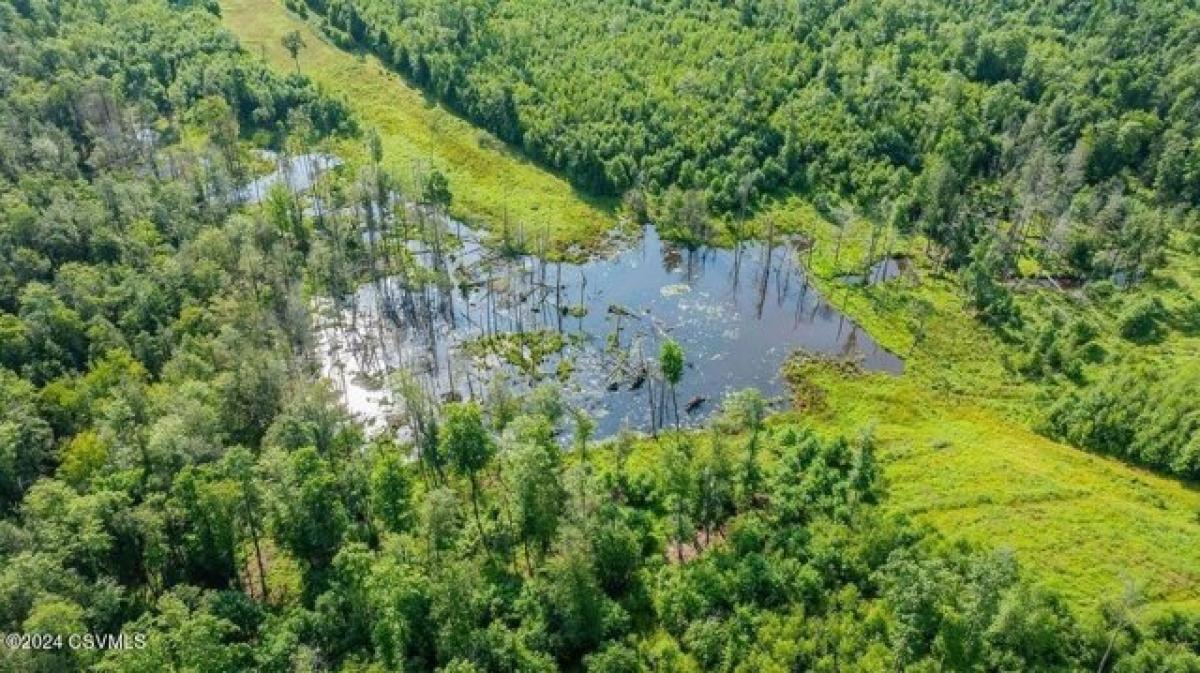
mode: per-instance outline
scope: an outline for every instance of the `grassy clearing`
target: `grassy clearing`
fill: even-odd
[[[1077,608],[1088,608],[1119,593],[1127,580],[1141,587],[1150,604],[1147,613],[1170,607],[1200,612],[1200,493],[1192,486],[1049,440],[1028,429],[1046,402],[1047,390],[1009,375],[1001,364],[1003,354],[1013,349],[971,319],[953,278],[941,277],[922,260],[920,240],[901,242],[894,249],[914,255],[921,281],[901,280],[870,288],[848,287],[832,281],[839,274],[858,270],[870,231],[865,223],[851,222],[844,237],[839,263],[832,258],[837,228],[802,209],[790,208],[762,215],[798,225],[818,241],[812,264],[816,281],[829,299],[867,328],[880,343],[906,357],[905,375],[846,376],[829,369],[815,371],[812,382],[826,393],[825,404],[806,418],[821,430],[850,434],[872,425],[879,441],[890,489],[889,506],[929,523],[950,536],[1015,550],[1030,574],[1065,594]],[[1196,264],[1189,256],[1179,254],[1152,288],[1175,287],[1180,294],[1194,289]],[[1195,357],[1196,338],[1174,335],[1147,355],[1166,358]]]
[[[522,225],[531,235],[548,229],[554,241],[563,247],[593,244],[616,224],[615,203],[585,197],[564,180],[527,161],[486,131],[480,130],[429,99],[373,58],[345,52],[324,40],[311,26],[286,10],[278,0],[221,0],[223,22],[250,51],[262,53],[279,71],[290,71],[296,67],[279,40],[291,30],[299,30],[307,46],[299,54],[300,70],[324,88],[345,96],[364,127],[376,127],[382,137],[386,164],[404,179],[434,167],[447,175],[454,198],[452,214],[470,223],[496,228],[507,222],[514,228]],[[333,149],[352,164],[365,160],[364,143],[352,139]]]
[[[889,505],[930,523],[949,535],[1015,550],[1029,572],[1066,595],[1076,606],[1088,606],[1118,594],[1126,580],[1136,582],[1154,604],[1189,603],[1200,609],[1196,594],[1200,585],[1200,494],[1180,483],[1051,441],[996,413],[950,392],[935,390],[911,374],[897,378],[874,375],[865,380],[830,374],[815,381],[827,393],[827,408],[810,419],[820,428],[849,434],[864,426],[874,426],[889,483]]]

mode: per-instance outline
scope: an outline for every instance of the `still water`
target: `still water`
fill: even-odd
[[[685,353],[685,371],[676,392],[681,425],[696,425],[715,409],[726,392],[754,386],[771,399],[785,394],[780,367],[797,349],[858,360],[865,369],[899,373],[904,363],[823,299],[797,262],[799,252],[793,241],[743,244],[735,249],[709,248],[688,249],[662,240],[650,225],[618,254],[577,264],[544,263],[534,256],[502,257],[464,226],[453,222],[448,228],[462,239],[462,247],[445,265],[453,282],[405,298],[396,279],[363,286],[353,299],[353,309],[340,313],[341,325],[327,322],[317,331],[326,373],[341,391],[349,407],[375,430],[401,427],[400,405],[385,382],[400,368],[414,373],[431,394],[443,399],[481,395],[498,378],[519,392],[547,382],[559,387],[567,404],[587,410],[596,419],[599,438],[622,429],[649,430],[653,405],[663,426],[676,422],[669,394],[661,416],[660,383],[645,374],[657,375],[659,347],[666,337],[678,341]],[[501,335],[493,342],[526,332],[530,344],[562,344],[544,357],[520,360],[521,366],[479,344],[489,335]]]
[[[282,156],[273,152],[261,150],[263,158],[275,162],[275,170],[254,180],[240,188],[235,196],[242,203],[262,203],[273,188],[278,185],[292,192],[302,192],[310,189],[321,175],[341,164],[340,159],[331,155],[321,154],[302,154],[291,156]]]

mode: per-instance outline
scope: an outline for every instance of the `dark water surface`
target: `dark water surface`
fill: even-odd
[[[714,410],[726,392],[755,386],[769,398],[785,393],[780,367],[796,349],[858,359],[866,369],[898,373],[904,368],[901,359],[876,344],[872,337],[826,302],[804,276],[794,244],[743,244],[736,249],[703,248],[691,250],[662,241],[653,227],[646,227],[638,241],[616,255],[579,264],[543,263],[532,255],[505,259],[481,244],[476,234],[460,225],[450,225],[460,231],[464,246],[448,264],[455,285],[406,298],[396,282],[365,286],[358,292],[354,327],[321,332],[322,347],[330,354],[326,373],[342,386],[350,408],[379,427],[393,411],[389,391],[376,388],[385,371],[403,368],[417,373],[431,392],[441,397],[480,395],[494,377],[506,376],[514,388],[524,391],[542,381],[558,385],[567,403],[585,408],[597,419],[597,436],[611,435],[622,428],[650,429],[649,386],[658,405],[659,380],[646,383],[645,371],[658,375],[658,351],[664,338],[674,338],[684,349],[686,366],[677,393],[681,423],[696,424]],[[536,340],[563,338],[564,348],[541,360],[535,377],[478,347],[463,347],[489,334],[511,335],[520,332],[537,334]],[[675,423],[668,395],[665,425]]]

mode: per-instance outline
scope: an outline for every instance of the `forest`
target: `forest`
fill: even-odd
[[[1027,0],[1001,3],[879,2],[788,2],[773,0],[633,2],[494,0],[288,0],[294,9],[316,13],[324,30],[338,43],[369,49],[405,76],[469,118],[595,193],[662,192],[671,187],[696,191],[710,210],[739,213],[773,194],[797,190],[821,201],[849,200],[866,213],[905,229],[918,229],[943,246],[954,265],[965,263],[975,243],[1005,221],[1005,263],[1030,253],[1060,271],[1098,278],[1117,272],[1134,277],[1151,267],[1165,232],[1161,210],[1200,204],[1199,88],[1194,60],[1200,17],[1194,3],[1079,3]]]
[[[144,645],[113,649],[0,645],[0,671],[341,671],[591,671],[1200,671],[1200,612],[1170,608],[1144,614],[1135,586],[1082,609],[1037,580],[1013,550],[959,540],[894,508],[873,423],[828,433],[749,389],[725,393],[702,428],[660,427],[594,438],[595,421],[548,383],[519,391],[487,384],[471,399],[437,398],[398,371],[390,388],[403,402],[412,434],[369,432],[325,375],[316,320],[324,301],[343,308],[358,286],[398,277],[399,319],[430,328],[464,253],[446,225],[457,187],[438,169],[391,171],[381,137],[347,98],[306,76],[306,40],[297,32],[282,43],[295,67],[274,68],[221,24],[222,3],[211,0],[0,0],[0,633],[144,635]],[[801,193],[832,218],[849,206],[928,249],[930,272],[948,276],[987,333],[1005,345],[1005,373],[1022,384],[1063,392],[1037,421],[1044,435],[1175,476],[1200,477],[1200,370],[1152,349],[1185,345],[1200,329],[1200,304],[1160,290],[1154,273],[1200,254],[1200,77],[1197,10],[1189,4],[1004,2],[982,10],[964,3],[591,2],[391,0],[288,0],[342,47],[367,49],[472,121],[593,193],[623,196],[628,209],[686,240],[747,236],[776,198]],[[280,165],[352,144],[362,157],[318,177],[308,195],[276,185],[260,196],[245,187]],[[681,377],[696,376],[679,344],[667,338],[646,377],[666,409]],[[1039,277],[1081,285],[1095,311],[1120,313],[1110,322],[1055,297],[1033,302],[1014,284]],[[550,244],[506,222],[493,224],[499,256],[546,251]]]
[[[754,233],[746,218],[785,195],[801,193],[833,220],[849,209],[873,222],[872,248],[890,232],[923,237],[937,266],[960,272],[978,318],[1035,355],[1032,362],[1014,363],[1017,374],[1043,380],[1045,373],[1080,381],[1087,363],[1104,349],[1046,342],[1060,315],[1020,309],[1010,287],[1023,281],[1088,285],[1093,302],[1108,302],[1110,285],[1128,290],[1165,265],[1172,248],[1190,256],[1200,251],[1200,67],[1200,12],[1194,3],[1075,3],[1025,0],[977,6],[971,3],[719,1],[673,2],[366,0],[287,0],[290,8],[307,15],[338,45],[366,50],[444,103],[593,193],[621,196],[635,218],[650,218],[671,235],[692,242]],[[1175,401],[1162,438],[1140,439],[1139,413],[1089,393],[1085,406],[1069,401],[1042,423],[1052,435],[1190,479],[1197,477],[1198,402]],[[1199,332],[1200,297],[1171,311],[1152,299],[1120,299],[1121,337],[1136,343],[1159,342],[1173,324],[1185,335]],[[1195,376],[1167,369],[1177,391],[1195,384]],[[1094,428],[1084,421],[1103,405],[1111,427]],[[1158,386],[1149,386],[1151,414],[1165,401]]]

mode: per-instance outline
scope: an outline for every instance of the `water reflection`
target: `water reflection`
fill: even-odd
[[[374,390],[365,382],[399,368],[416,372],[430,392],[442,398],[479,396],[496,376],[508,376],[512,386],[523,389],[543,381],[557,382],[569,404],[585,407],[597,420],[597,435],[605,436],[625,427],[647,430],[653,418],[665,426],[675,423],[671,408],[663,409],[657,361],[660,344],[667,336],[679,342],[686,353],[685,371],[677,393],[682,424],[700,423],[727,391],[756,386],[769,397],[784,393],[780,367],[795,349],[858,359],[866,369],[899,373],[904,364],[823,299],[796,262],[797,252],[790,242],[775,245],[743,244],[735,249],[687,249],[662,241],[653,227],[647,227],[637,244],[616,255],[579,264],[545,263],[533,256],[504,257],[482,244],[475,233],[458,224],[464,247],[445,264],[450,282],[415,290],[398,278],[362,287],[338,329],[328,325],[319,335],[326,354],[335,349],[340,356],[326,358],[326,373],[343,388],[351,409],[381,428],[395,403],[386,390]],[[435,263],[426,243],[411,247],[427,265]],[[524,348],[506,349],[515,334],[526,334]],[[490,337],[491,349],[479,346]]]
[[[282,156],[265,150],[261,152],[264,157],[276,162],[276,170],[252,181],[239,189],[236,196],[237,200],[244,203],[261,203],[267,196],[275,185],[281,185],[291,192],[303,192],[312,187],[323,173],[341,164],[340,159],[331,155],[311,153],[292,156]]]

